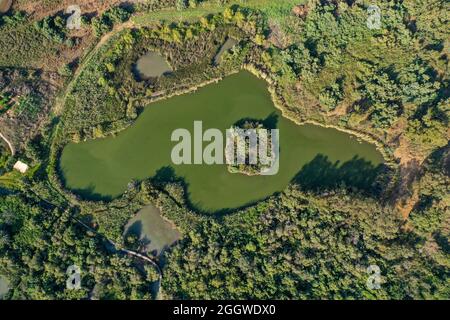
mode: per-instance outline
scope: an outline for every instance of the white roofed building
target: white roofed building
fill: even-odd
[[[17,170],[22,173],[24,173],[28,170],[29,166],[26,164],[20,161],[17,161],[14,166],[13,168],[16,170]]]

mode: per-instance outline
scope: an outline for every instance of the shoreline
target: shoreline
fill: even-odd
[[[380,141],[373,137],[369,134],[352,129],[342,127],[332,124],[323,123],[315,120],[300,120],[291,114],[292,113],[280,99],[276,91],[275,82],[265,73],[252,65],[244,65],[243,69],[251,73],[255,76],[266,81],[268,85],[268,89],[275,107],[275,108],[281,112],[282,116],[300,126],[308,124],[319,126],[325,128],[331,128],[354,136],[368,143],[375,145],[378,152],[380,152],[387,165],[391,166],[395,166],[397,165],[395,157],[390,155],[386,150],[386,146]]]
[[[157,95],[144,97],[132,100],[138,104],[133,107],[142,107],[144,111],[146,107],[150,107],[152,103],[171,98],[172,97],[189,93],[193,93],[202,88],[211,84],[218,83],[225,78],[243,71],[247,71],[258,78],[265,80],[267,89],[269,91],[270,97],[275,108],[280,112],[282,116],[298,125],[310,124],[326,128],[331,128],[349,134],[375,146],[382,158],[382,163],[390,167],[396,167],[395,158],[388,153],[385,149],[385,145],[369,134],[331,124],[322,123],[314,120],[301,120],[287,104],[283,101],[283,97],[277,93],[277,83],[269,76],[255,66],[250,64],[243,64],[230,70],[222,70],[216,77],[202,81],[198,83],[184,86],[175,86]],[[57,163],[59,160],[62,152],[68,143],[77,143],[95,138],[86,136],[83,140],[76,142],[68,136],[64,137],[59,137],[56,149],[53,153],[54,158],[52,162]],[[122,131],[130,127],[136,120],[136,118],[126,118],[118,121],[118,128],[109,132],[105,132],[103,136],[94,139],[102,139],[112,136],[115,136]],[[76,201],[80,201],[78,195],[64,185],[61,180],[61,175],[55,170],[53,176],[60,192]],[[78,74],[84,73],[84,69],[81,69]],[[68,85],[71,89],[72,81]]]
[[[373,137],[369,134],[352,129],[338,126],[337,125],[324,123],[314,120],[300,120],[293,115],[280,99],[278,94],[276,92],[275,82],[266,74],[252,65],[243,65],[241,69],[229,72],[223,76],[204,81],[187,88],[179,89],[167,94],[162,94],[148,98],[143,98],[141,101],[137,100],[140,104],[142,102],[144,110],[153,103],[169,99],[173,97],[196,92],[197,90],[209,85],[218,83],[226,77],[240,72],[243,70],[249,72],[258,78],[266,81],[268,90],[275,108],[280,111],[282,116],[300,126],[309,124],[325,128],[334,129],[351,135],[365,142],[375,145],[376,149],[380,152],[385,164],[391,167],[395,167],[397,164],[396,158],[390,155],[386,150],[386,146],[380,141]],[[122,131],[127,129],[135,120],[130,119],[131,123],[119,129],[106,133],[103,137],[95,138],[86,138],[81,141],[86,141],[94,139],[105,138],[109,136],[114,136]],[[71,140],[70,142],[77,143]]]
[[[326,128],[331,128],[354,136],[368,143],[374,144],[378,152],[380,152],[385,164],[391,167],[397,166],[400,159],[396,158],[393,153],[392,156],[387,150],[387,146],[381,141],[367,132],[362,132],[354,129],[342,127],[337,125],[324,123],[314,120],[300,120],[291,112],[286,104],[282,101],[276,91],[276,82],[267,74],[252,64],[243,64],[240,69],[231,71],[219,77],[211,79],[205,81],[187,88],[180,89],[174,88],[174,91],[168,94],[162,94],[140,100],[134,100],[139,103],[144,102],[142,103],[144,110],[150,103],[161,101],[172,97],[194,92],[201,88],[213,83],[217,83],[227,77],[245,70],[251,73],[258,78],[265,80],[273,103],[276,109],[280,111],[282,116],[298,125],[310,124]],[[129,127],[136,119],[130,119],[131,124],[107,133],[102,137],[114,136]],[[86,138],[82,141],[86,141],[93,138]],[[100,50],[102,46],[95,46]],[[69,142],[74,142],[71,138]],[[106,40],[110,40],[108,36]],[[104,41],[99,42],[104,44]],[[83,70],[80,70],[80,75]]]

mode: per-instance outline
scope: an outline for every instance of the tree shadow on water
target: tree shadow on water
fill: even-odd
[[[172,183],[183,182],[182,178],[176,175],[174,168],[170,166],[164,166],[157,170],[155,174],[152,178],[150,178],[151,183],[157,186],[163,186],[167,184]]]
[[[126,244],[132,247],[131,248],[138,251],[145,252],[151,243],[152,242],[144,232],[143,228],[143,224],[142,221],[138,220],[134,222],[133,222],[126,230],[124,235],[126,240],[126,242],[129,241],[128,237],[133,236],[134,236],[134,243],[128,243]]]
[[[94,201],[98,201],[109,202],[113,200],[113,198],[114,197],[105,195],[95,192],[95,188],[94,184],[89,184],[86,188],[78,189],[71,189],[71,191],[83,200]]]
[[[359,191],[371,196],[377,197],[380,196],[387,183],[386,179],[388,171],[388,167],[383,164],[375,166],[370,162],[355,155],[351,160],[342,163],[339,161],[331,162],[326,155],[318,154],[314,159],[303,167],[291,181],[298,185],[303,189],[308,191],[319,192],[336,189],[342,187],[346,188],[353,191]]]
[[[278,120],[278,115],[274,112],[267,117],[267,118],[262,121],[264,127],[268,129],[275,129],[277,128]]]
[[[138,220],[133,223],[127,228],[125,236],[132,235],[134,235],[140,238],[142,234],[143,226],[142,222]]]
[[[218,210],[210,210],[204,208],[203,203],[197,202],[193,202],[191,196],[189,189],[189,184],[184,178],[177,175],[173,167],[169,166],[165,166],[158,169],[156,173],[150,180],[151,184],[157,188],[167,196],[179,207],[185,207],[190,210],[196,213],[204,215],[209,215],[222,216],[246,207],[250,206],[250,204],[237,208],[225,208]],[[166,190],[166,186],[173,183],[175,183],[183,188],[183,199],[180,203],[180,200],[175,198],[171,193]]]
[[[262,123],[263,127],[267,129],[277,129],[278,119],[279,116],[274,112],[271,113],[271,114],[264,119],[244,118],[241,119],[234,124],[234,125],[238,127],[242,127],[246,122],[252,122],[256,121]]]

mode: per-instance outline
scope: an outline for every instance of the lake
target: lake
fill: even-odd
[[[364,142],[359,142],[354,136],[334,129],[311,125],[298,125],[282,116],[273,104],[265,81],[257,78],[248,72],[244,71],[227,77],[218,83],[205,86],[192,93],[186,94],[150,104],[138,118],[135,123],[115,136],[76,143],[70,143],[64,148],[60,160],[60,169],[66,186],[84,197],[92,199],[111,199],[122,194],[131,180],[141,180],[149,177],[166,175],[171,167],[175,174],[185,180],[191,204],[204,211],[216,211],[236,208],[250,204],[283,190],[293,179],[312,188],[320,189],[322,184],[327,185],[339,183],[338,179],[343,179],[348,183],[355,183],[362,187],[368,184],[375,174],[377,166],[383,162],[383,158],[374,145]],[[171,133],[178,128],[186,128],[192,132],[194,121],[203,120],[203,128],[217,128],[224,131],[242,118],[266,119],[271,118],[279,129],[280,141],[280,165],[278,174],[270,176],[250,176],[229,172],[226,165],[174,165],[171,161],[171,150],[176,143],[171,141]]]

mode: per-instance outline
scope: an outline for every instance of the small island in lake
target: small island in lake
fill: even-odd
[[[252,119],[243,119],[232,126],[227,137],[227,146],[226,150],[227,168],[230,173],[242,173],[250,176],[259,175],[266,170],[269,170],[272,164],[272,160],[277,156],[272,145],[272,134],[270,129],[265,125],[263,121]],[[264,158],[259,153],[261,148],[267,150]],[[240,157],[241,161],[238,160]]]

